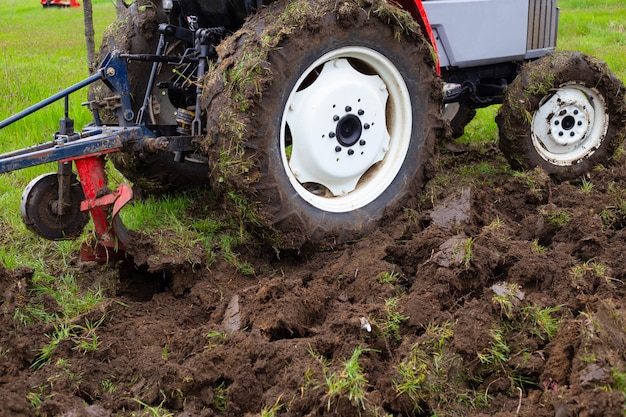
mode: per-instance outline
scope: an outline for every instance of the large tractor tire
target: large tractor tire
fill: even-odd
[[[205,186],[209,185],[209,168],[206,158],[196,155],[187,156],[183,163],[174,161],[173,153],[117,153],[110,156],[115,167],[127,178],[147,194],[156,194]],[[140,0],[131,4],[106,31],[98,54],[101,59],[110,51],[117,50],[135,54],[152,54],[156,52],[159,36],[157,29],[159,24],[168,21],[160,2],[154,3]],[[184,99],[165,89],[156,88],[156,83],[169,80],[172,76],[173,65],[162,64],[157,72],[155,86],[151,92],[150,104],[143,121],[148,125],[158,126],[162,130],[159,134],[171,134],[175,131],[177,123],[175,113],[178,107],[185,105]],[[143,103],[152,64],[148,62],[129,61],[127,65],[133,111],[136,116]],[[90,99],[101,99],[111,95],[110,90],[102,83],[95,83],[90,87],[89,94]],[[105,124],[114,124],[118,122],[110,112],[101,112],[101,118]],[[169,49],[179,48],[184,51],[183,46],[173,43]]]
[[[585,174],[598,165],[607,163],[623,140],[626,130],[626,105],[624,101],[624,85],[610,70],[605,63],[584,54],[576,52],[559,51],[527,64],[522,69],[520,74],[506,90],[504,101],[496,118],[499,128],[500,148],[514,169],[523,170],[540,167],[556,178],[563,180],[575,179]]]
[[[206,89],[211,140],[207,144],[214,182],[229,195],[243,196],[257,223],[278,233],[274,244],[281,248],[300,248],[307,243],[329,247],[336,243],[357,239],[377,227],[386,216],[396,214],[413,198],[419,196],[425,181],[425,168],[433,154],[437,131],[444,128],[440,116],[442,86],[436,76],[432,50],[414,22],[407,14],[381,0],[367,7],[357,1],[304,1],[276,3],[258,13],[218,49],[221,62]]]

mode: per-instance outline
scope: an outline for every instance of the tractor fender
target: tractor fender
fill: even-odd
[[[436,60],[436,66],[437,74],[440,75],[440,68],[436,40],[421,0],[393,0],[393,3],[410,13],[411,15],[419,24],[423,34],[429,41],[435,52]]]

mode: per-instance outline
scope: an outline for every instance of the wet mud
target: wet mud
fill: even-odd
[[[338,415],[451,416],[620,416],[624,414],[626,362],[626,268],[622,258],[626,247],[624,200],[626,196],[626,171],[622,160],[591,173],[584,181],[555,182],[539,171],[517,176],[506,170],[471,183],[455,176],[456,168],[477,156],[470,151],[443,165],[441,173],[449,176],[449,182],[429,183],[421,206],[413,207],[366,238],[331,250],[277,258],[251,251],[243,254],[257,272],[252,276],[244,275],[220,258],[208,269],[172,256],[158,256],[160,248],[146,236],[129,249],[137,265],[126,262],[106,267],[77,263],[75,272],[86,288],[108,282],[108,301],[76,321],[105,319],[97,330],[99,345],[95,351],[79,352],[69,340],[59,343],[48,364],[36,370],[33,365],[54,330],[41,325],[21,326],[12,316],[28,302],[38,302],[50,313],[58,307],[52,298],[31,293],[32,270],[0,268],[2,303],[0,390],[2,416],[106,416],[121,415],[230,416],[260,415],[262,411],[288,416]],[[361,380],[333,392],[329,383],[345,381],[350,358],[355,358]],[[486,155],[496,167],[504,162],[496,151]]]

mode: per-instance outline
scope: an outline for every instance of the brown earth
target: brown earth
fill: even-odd
[[[105,320],[97,330],[99,349],[81,354],[70,339],[60,342],[49,363],[36,371],[32,366],[55,330],[42,325],[21,326],[13,317],[16,309],[31,301],[41,303],[49,313],[59,309],[54,300],[28,292],[32,270],[0,268],[1,311],[0,406],[2,416],[102,416],[119,415],[232,416],[255,415],[280,405],[277,415],[296,416],[330,415],[459,416],[622,416],[625,410],[626,362],[626,267],[622,257],[626,249],[626,169],[623,160],[593,172],[584,182],[555,183],[539,172],[512,176],[496,148],[441,156],[441,176],[429,183],[423,206],[413,208],[363,240],[318,253],[276,257],[250,251],[242,253],[255,269],[254,276],[243,275],[220,258],[208,269],[202,267],[203,249],[180,260],[140,234],[129,250],[139,268],[127,261],[108,266],[76,262],[71,267],[85,289],[100,285],[111,298],[74,322]],[[330,391],[325,381],[348,381],[344,363],[355,357],[361,369],[343,390]],[[461,174],[481,159],[503,169],[468,180]],[[413,374],[411,391],[401,376]],[[42,400],[35,409],[28,400]],[[364,393],[359,396],[359,375]]]

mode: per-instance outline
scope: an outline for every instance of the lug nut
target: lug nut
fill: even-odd
[[[364,114],[364,110],[360,109],[359,109],[357,113],[358,113],[358,115],[362,116]]]
[[[353,149],[349,149],[348,151],[348,155],[352,155],[354,154],[354,150]]]
[[[329,131],[329,136],[330,138],[334,138],[336,136],[335,132],[331,131],[330,133]]]
[[[340,117],[338,115],[334,115],[333,117],[333,121],[339,121]]]
[[[336,146],[335,149],[336,152],[340,152],[342,150],[341,146]]]
[[[365,129],[369,129],[370,128],[370,124],[366,123],[363,125],[364,130]]]
[[[359,142],[360,145],[363,146],[366,144],[366,141],[361,139]]]
[[[352,110],[351,106],[346,106],[345,109],[346,112],[350,112]]]

